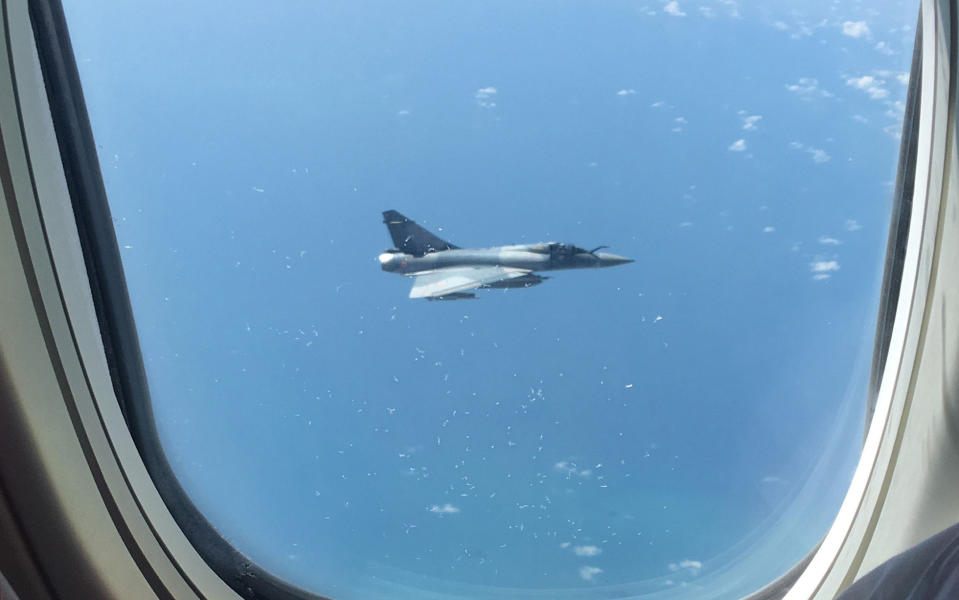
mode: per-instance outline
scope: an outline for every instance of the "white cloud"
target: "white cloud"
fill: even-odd
[[[784,31],[788,29],[788,25],[782,21],[777,21],[773,23],[773,27],[777,29],[777,30]]]
[[[432,513],[444,515],[451,514],[456,514],[461,512],[459,508],[452,505],[448,503],[441,506],[434,504],[428,510]]]
[[[818,240],[819,243],[825,245],[841,245],[842,242],[838,239],[833,237],[825,236],[820,236]]]
[[[698,8],[702,16],[706,18],[715,18],[715,13],[711,7],[707,6],[699,6]]]
[[[870,31],[865,21],[847,21],[842,24],[843,34],[854,38],[867,37],[870,35]]]
[[[905,105],[902,101],[897,100],[892,102],[887,102],[888,109],[884,112],[887,117],[895,119],[901,119],[904,113]]]
[[[891,124],[883,128],[883,131],[887,134],[896,139],[900,139],[902,126],[898,124]]]
[[[802,77],[794,84],[788,84],[785,86],[787,90],[803,98],[808,99],[814,97],[832,97],[831,93],[819,87],[819,83],[816,78]]]
[[[689,122],[685,119],[686,118],[681,116],[674,119],[676,123],[682,124],[686,124]]]
[[[896,74],[896,79],[902,84],[908,84],[909,80],[909,73],[903,72]]]
[[[867,123],[870,121],[869,120],[861,115],[857,114],[853,115],[852,119],[858,122],[863,123]]]
[[[866,92],[872,99],[882,99],[888,95],[888,90],[882,87],[885,82],[870,75],[865,75],[857,78],[853,77],[846,80],[847,85]]]
[[[622,89],[617,92],[618,97],[619,96],[623,96],[632,95],[636,93],[635,89],[629,88],[631,89]]]
[[[584,566],[579,569],[579,573],[581,578],[587,581],[593,581],[595,576],[599,574],[603,573],[603,569],[597,567],[589,566]]]
[[[577,465],[573,462],[564,460],[565,461],[560,461],[554,464],[554,469],[562,472],[566,474],[568,478],[572,476],[576,476],[585,478],[591,476],[593,470],[589,469],[579,469]]]
[[[399,110],[396,114],[402,117],[408,116],[412,113],[408,110],[404,109],[403,110]]]
[[[743,130],[754,130],[758,128],[758,121],[762,119],[762,116],[758,115],[744,117],[744,121]]]
[[[767,226],[762,229],[763,233],[770,233],[775,232],[775,227],[771,226]]]
[[[830,155],[823,150],[814,148],[810,148],[807,150],[812,156],[812,158],[815,163],[819,164],[827,162],[831,159]]]
[[[790,38],[796,40],[806,37],[812,36],[815,31],[814,27],[811,27],[804,22],[800,22],[796,24],[796,29],[790,34]]]
[[[702,568],[702,562],[694,560],[685,559],[676,563],[670,563],[668,566],[669,570],[673,572],[684,571],[694,576],[698,575]]]
[[[824,150],[805,145],[797,141],[793,141],[789,143],[789,148],[806,152],[806,153],[810,154],[813,161],[818,164],[824,163],[831,160],[831,156]]]
[[[882,54],[889,56],[897,53],[885,42],[880,40],[874,47],[874,49]]]
[[[596,556],[602,553],[602,549],[601,549],[596,546],[591,545],[587,546],[575,546],[573,549],[574,554],[577,556]]]
[[[738,3],[736,0],[719,0],[719,3],[725,6],[730,17],[735,18],[740,18]]]
[[[676,0],[672,0],[666,4],[663,9],[666,13],[672,16],[679,17],[685,17],[686,13],[681,10]]]
[[[567,541],[568,542],[563,542],[560,544],[560,548],[565,549],[570,547],[571,543]]]
[[[653,108],[659,108],[663,106],[664,106],[665,102],[660,100],[661,101],[656,101],[651,104],[650,107]]]
[[[819,281],[829,279],[832,273],[840,269],[839,263],[835,260],[818,260],[810,263],[810,270],[813,274],[813,279]]]
[[[845,229],[848,231],[857,231],[862,229],[862,227],[856,220],[850,219],[845,220]]]
[[[498,89],[492,86],[488,86],[478,89],[475,93],[475,98],[480,106],[484,108],[493,108],[496,106],[495,97],[498,93]]]
[[[746,150],[746,143],[744,139],[739,139],[732,143],[728,148],[729,151],[737,152],[741,152]]]

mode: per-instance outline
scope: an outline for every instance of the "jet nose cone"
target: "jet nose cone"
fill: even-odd
[[[603,253],[603,252],[595,254],[599,260],[599,267],[607,267],[625,264],[634,262],[634,260],[621,256],[609,253]]]

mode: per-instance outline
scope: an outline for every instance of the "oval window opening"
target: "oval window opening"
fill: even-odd
[[[160,440],[180,483],[217,530],[251,560],[295,585],[336,599],[563,597],[736,598],[755,591],[796,564],[817,545],[836,513],[859,455],[896,166],[915,30],[915,7],[745,6],[733,1],[673,2],[418,4],[336,2],[222,6],[65,3],[136,319]]]

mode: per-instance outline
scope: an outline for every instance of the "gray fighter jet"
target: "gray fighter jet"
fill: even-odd
[[[409,297],[433,300],[448,300],[476,298],[469,290],[489,288],[525,288],[542,283],[547,277],[536,274],[537,271],[606,267],[634,262],[624,257],[599,251],[607,246],[586,250],[567,243],[552,242],[473,249],[460,248],[438,237],[396,211],[388,209],[383,215],[395,247],[387,250],[378,257],[383,270],[413,277],[414,281]]]

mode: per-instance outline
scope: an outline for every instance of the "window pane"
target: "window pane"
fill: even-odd
[[[776,578],[811,550],[831,524],[858,457],[916,10],[910,2],[844,6],[830,3],[647,2],[249,2],[67,2],[66,8],[126,270],[161,439],[176,473],[201,510],[239,550],[290,582],[336,598],[512,597],[739,597]],[[610,269],[562,270],[530,288],[465,289],[477,298],[438,303],[407,297],[415,280],[384,271],[376,256],[394,245],[380,214],[394,208],[440,238],[464,249],[544,242],[529,251],[544,260],[588,260],[604,251],[636,260]]]

